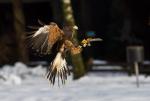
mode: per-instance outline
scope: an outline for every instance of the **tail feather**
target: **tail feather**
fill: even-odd
[[[67,80],[67,76],[70,75],[70,71],[67,65],[67,63],[65,59],[65,58],[62,57],[62,53],[60,52],[58,52],[55,58],[51,63],[46,76],[47,78],[50,82],[50,83],[54,85],[55,83],[55,78],[57,75],[58,79],[58,86],[59,84],[59,80],[61,79],[62,84],[65,84],[65,80]]]

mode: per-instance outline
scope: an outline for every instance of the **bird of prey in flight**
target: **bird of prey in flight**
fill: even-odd
[[[62,85],[63,84],[65,84],[65,80],[66,80],[68,75],[70,75],[70,71],[67,65],[66,58],[65,60],[66,55],[66,51],[67,53],[68,51],[73,55],[79,54],[82,50],[82,47],[90,46],[90,42],[93,41],[101,41],[101,39],[99,38],[94,39],[90,38],[82,40],[83,41],[79,44],[77,44],[74,40],[74,38],[73,31],[78,29],[78,27],[76,26],[64,26],[61,30],[59,27],[56,23],[52,22],[51,21],[49,25],[43,25],[43,26],[39,28],[28,36],[28,41],[31,47],[37,51],[38,52],[42,54],[53,54],[52,49],[55,48],[56,53],[57,53],[55,57],[52,62],[51,62],[47,72],[46,77],[50,82],[50,83],[54,85],[55,81],[55,77],[57,76],[58,80],[58,85],[61,78]]]

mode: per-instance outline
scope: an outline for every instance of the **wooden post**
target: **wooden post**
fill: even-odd
[[[136,84],[138,88],[139,86],[139,67],[138,63],[142,63],[144,60],[144,47],[142,46],[128,46],[127,49],[127,59],[128,63],[132,64],[134,66],[134,70],[136,77]]]
[[[138,62],[134,62],[134,66],[136,78],[136,84],[139,89],[139,69]]]

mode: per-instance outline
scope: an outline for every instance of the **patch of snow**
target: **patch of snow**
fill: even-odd
[[[150,61],[149,60],[145,60],[143,63],[143,64],[148,65],[150,65]]]
[[[95,60],[94,59],[93,64],[97,65],[102,64],[107,64],[108,62],[104,60]]]
[[[15,85],[21,84],[22,80],[32,77],[36,76],[34,77],[36,77],[44,75],[44,74],[46,70],[46,69],[41,66],[39,66],[32,68],[27,67],[26,65],[20,62],[16,62],[14,66],[6,65],[1,68],[3,69],[0,69],[0,80],[1,84],[5,84],[7,85],[11,84],[9,85],[14,84],[14,85],[17,84]]]
[[[94,70],[98,69],[103,70],[112,70],[113,69],[118,70],[122,70],[122,67],[120,66],[93,66],[92,69]]]
[[[63,85],[59,87],[57,85],[57,81],[55,86],[49,85],[48,81],[42,76],[45,72],[46,70],[42,66],[38,66],[34,68],[29,68],[25,65],[21,63],[17,63],[13,66],[4,66],[5,68],[0,69],[0,74],[4,77],[3,80],[0,76],[0,99],[3,101],[121,101],[149,101],[150,99],[150,77],[146,77],[142,75],[139,76],[140,83],[140,87],[138,89],[135,84],[136,80],[135,76],[129,76],[126,74],[115,73],[110,73],[106,74],[103,72],[89,73],[85,76],[78,80],[73,81],[72,79],[72,75],[67,79],[66,85]],[[7,84],[9,85],[1,84],[4,82],[4,78],[8,78],[7,75],[11,75],[8,77],[10,79],[11,77],[17,81],[17,82],[16,84],[10,83]],[[22,75],[26,76],[23,80]],[[21,80],[19,84],[19,78]],[[8,80],[6,80],[10,82],[12,80]]]
[[[0,84],[11,85],[20,85],[22,80],[21,79],[20,77],[13,74],[3,73],[5,72],[0,72]]]

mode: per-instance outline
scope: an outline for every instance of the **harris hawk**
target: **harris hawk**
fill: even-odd
[[[63,85],[64,83],[65,85],[65,80],[67,80],[67,76],[70,75],[70,71],[67,64],[65,57],[66,57],[66,52],[68,52],[68,51],[73,55],[79,54],[82,50],[82,47],[90,46],[90,42],[95,41],[100,41],[103,39],[97,38],[89,38],[82,40],[80,44],[77,44],[74,40],[74,38],[73,31],[78,29],[78,27],[76,26],[64,26],[61,30],[56,23],[52,22],[51,21],[49,25],[43,25],[43,26],[39,28],[28,36],[28,41],[31,47],[37,51],[38,52],[42,54],[53,54],[52,49],[55,48],[56,54],[55,58],[54,58],[50,64],[50,65],[46,74],[46,78],[50,81],[50,83],[54,85],[56,76],[58,77],[58,85],[59,83],[59,79],[61,79]]]

